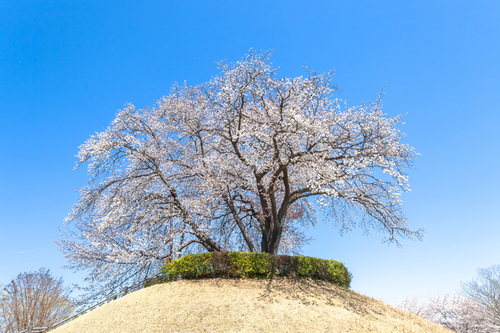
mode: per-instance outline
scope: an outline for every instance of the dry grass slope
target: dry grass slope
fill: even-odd
[[[374,332],[387,333],[392,332],[403,333],[408,332],[445,333],[450,331],[420,318],[392,307],[382,302],[321,281],[299,281],[282,279],[268,280],[250,280],[209,279],[205,280],[185,280],[152,286],[138,291],[103,306],[53,331],[53,333],[124,332],[324,332]]]

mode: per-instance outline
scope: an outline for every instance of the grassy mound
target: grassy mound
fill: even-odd
[[[183,280],[151,286],[104,305],[53,331],[54,333],[129,332],[261,332],[269,333],[282,332],[378,332],[383,333],[398,332],[445,333],[450,331],[411,314],[407,313],[376,300],[324,281],[273,278],[268,280],[246,279],[213,279]]]

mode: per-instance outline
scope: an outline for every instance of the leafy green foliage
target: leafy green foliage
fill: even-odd
[[[164,265],[161,270],[165,282],[175,281],[181,279],[214,278],[254,278],[258,279],[269,278],[273,276],[293,278],[308,278],[326,281],[344,287],[349,288],[352,279],[352,275],[341,262],[310,257],[299,256],[271,255],[267,253],[233,252],[210,252],[208,253],[187,255]]]

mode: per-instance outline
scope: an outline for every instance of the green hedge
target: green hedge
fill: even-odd
[[[163,266],[161,270],[164,282],[175,281],[181,279],[210,278],[237,278],[241,277],[262,279],[272,277],[270,276],[297,278],[308,278],[326,281],[344,287],[349,288],[352,276],[342,263],[331,260],[325,260],[312,257],[277,255],[272,255],[265,253],[233,252],[210,252],[212,253],[193,254],[182,257]]]

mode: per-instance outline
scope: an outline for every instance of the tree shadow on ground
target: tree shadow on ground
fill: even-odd
[[[350,290],[321,280],[305,279],[281,278],[272,278],[266,281],[266,287],[259,299],[268,302],[272,302],[279,298],[284,298],[298,301],[305,305],[318,305],[321,303],[331,306],[342,307],[349,311],[365,317],[367,316],[372,317],[384,315],[385,310],[380,302],[366,296],[358,294]]]

